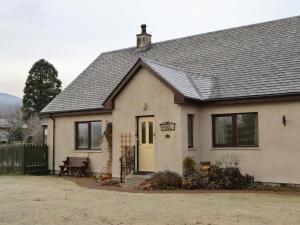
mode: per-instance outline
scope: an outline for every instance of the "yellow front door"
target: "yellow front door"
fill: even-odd
[[[138,137],[139,151],[138,155],[139,165],[139,171],[154,172],[155,168],[155,147],[154,149],[155,141],[155,128],[154,117],[139,117],[138,120]]]

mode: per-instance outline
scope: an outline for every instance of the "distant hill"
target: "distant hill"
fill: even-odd
[[[16,96],[11,95],[6,93],[0,93],[0,115],[3,115],[7,113],[12,110],[14,110],[22,106],[22,99]]]

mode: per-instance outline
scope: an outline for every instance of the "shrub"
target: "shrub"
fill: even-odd
[[[196,174],[189,178],[189,182],[186,182],[186,186],[183,188],[190,189],[230,189],[232,190],[237,189],[241,189],[250,188],[254,181],[253,177],[249,175],[242,175],[238,167],[229,167],[223,168],[217,165],[212,165],[208,172],[203,172]]]
[[[193,174],[196,170],[195,168],[197,164],[196,163],[193,159],[192,157],[185,157],[185,159],[183,161],[184,176],[188,176]]]
[[[140,185],[139,189],[164,190],[172,190],[181,188],[182,181],[182,177],[178,174],[174,172],[170,171],[162,171],[164,172],[159,172],[152,175],[153,176],[145,181],[145,182]]]

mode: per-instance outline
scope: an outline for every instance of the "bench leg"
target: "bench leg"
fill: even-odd
[[[78,179],[80,176],[81,178],[82,172],[81,174],[81,169],[78,169],[77,174]]]
[[[64,166],[60,166],[60,171],[58,175],[59,176],[63,175],[61,174],[64,173],[65,167]]]
[[[63,175],[61,174],[69,175],[69,168],[64,166],[60,166],[60,171],[58,175],[59,176]]]

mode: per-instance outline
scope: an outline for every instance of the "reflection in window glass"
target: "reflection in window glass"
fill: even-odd
[[[153,131],[153,122],[150,122],[149,120],[149,144],[153,144],[153,134],[154,136]]]
[[[78,126],[78,148],[87,149],[88,147],[88,123],[79,123]]]
[[[259,142],[258,133],[258,113],[239,113],[235,114],[219,115],[214,115],[213,119],[214,123],[213,122],[214,128],[214,146],[221,147],[236,147],[240,146],[247,147],[257,147]]]
[[[258,129],[257,114],[253,113],[247,113],[249,114],[244,113],[246,114],[238,114],[237,117],[237,132],[238,136],[237,137],[237,141],[239,146],[257,146],[258,144]]]
[[[47,144],[48,134],[48,128],[49,127],[45,126],[43,128],[43,144]]]
[[[145,144],[146,142],[146,122],[142,122],[142,144]]]
[[[91,149],[100,149],[101,147],[101,137],[102,131],[101,126],[101,122],[91,122]]]
[[[192,114],[188,114],[188,147],[191,148],[192,148],[194,144],[193,141],[193,120],[194,116]]]
[[[217,116],[215,120],[215,141],[217,145],[225,145],[232,144],[233,140],[232,139],[232,133],[233,127],[232,120],[232,116]]]

